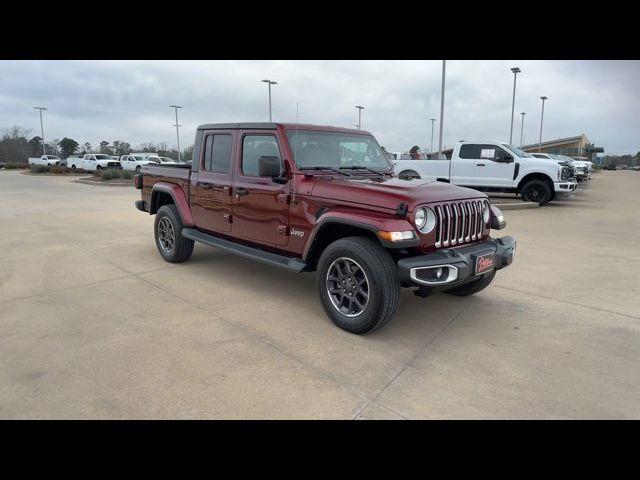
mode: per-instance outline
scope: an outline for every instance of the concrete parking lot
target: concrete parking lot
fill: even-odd
[[[32,176],[0,170],[0,419],[48,418],[234,418],[434,419],[439,418],[640,418],[640,172],[603,171],[571,198],[540,208],[505,212],[509,226],[504,233],[518,237],[518,252],[514,265],[498,274],[493,285],[474,297],[462,298],[439,294],[422,300],[405,289],[397,317],[381,331],[359,337],[336,328],[324,314],[317,295],[314,274],[292,274],[197,244],[192,260],[176,266],[164,262],[157,253],[152,234],[153,218],[133,208],[139,192],[132,188],[82,185],[68,177]]]

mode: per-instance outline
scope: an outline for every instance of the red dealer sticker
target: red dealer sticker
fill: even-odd
[[[491,253],[476,257],[475,273],[478,274],[483,273],[494,268],[495,264],[495,253]]]

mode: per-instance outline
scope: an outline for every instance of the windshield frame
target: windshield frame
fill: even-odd
[[[512,153],[516,156],[520,158],[537,158],[527,152],[526,152],[522,150],[518,147],[513,145],[503,143],[501,145]]]
[[[359,174],[373,173],[361,168],[366,167],[380,174],[389,174],[393,172],[393,164],[387,157],[374,136],[370,134],[362,134],[337,130],[329,130],[301,129],[290,128],[285,130],[285,135],[292,158],[292,163],[296,169],[302,172],[317,169],[313,167],[319,167],[328,171],[335,170],[347,171],[354,175]],[[360,162],[355,165],[343,165],[339,161],[332,165],[323,166],[305,165],[300,165],[296,157],[295,135],[302,135],[305,134],[311,134],[320,135],[328,137],[352,137],[354,141],[359,140],[369,143],[368,148],[374,147],[377,152],[385,165],[370,165]]]

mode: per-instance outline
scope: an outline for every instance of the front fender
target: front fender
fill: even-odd
[[[189,203],[184,191],[180,186],[166,182],[159,182],[153,185],[152,193],[151,197],[150,214],[155,214],[157,211],[157,205],[156,198],[159,192],[167,193],[171,196],[181,217],[183,225],[189,227],[194,226],[194,222],[192,216]]]
[[[380,243],[386,248],[407,248],[419,246],[421,239],[408,240],[401,242],[390,242],[382,239],[377,235],[378,231],[405,231],[410,230],[415,231],[414,227],[407,219],[397,217],[390,213],[386,214],[381,212],[369,211],[364,211],[357,209],[343,207],[330,210],[320,216],[312,231],[306,244],[303,256],[306,259],[313,246],[314,241],[323,229],[335,224],[339,224],[363,229],[373,233]]]

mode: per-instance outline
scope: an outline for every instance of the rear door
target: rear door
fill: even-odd
[[[239,149],[237,153],[239,159],[235,163],[235,170],[233,204],[233,229],[234,235],[251,241],[279,246],[288,245],[289,202],[290,183],[280,184],[273,181],[271,177],[260,177],[258,168],[261,157],[277,158],[280,163],[280,170],[284,171],[284,164],[279,140],[274,130],[251,130],[239,132],[240,136],[238,143]]]
[[[205,131],[202,140],[202,146],[199,159],[192,159],[200,162],[198,172],[192,175],[191,187],[195,194],[191,203],[192,213],[196,226],[204,231],[226,233],[232,230],[231,216],[232,212],[232,170],[231,166],[234,153],[235,138],[238,133],[232,130],[226,131],[217,130],[213,131]]]
[[[458,155],[454,155],[451,161],[451,175],[450,182],[457,185],[466,186],[471,186],[475,185],[475,174],[479,144],[461,144],[457,154]]]

